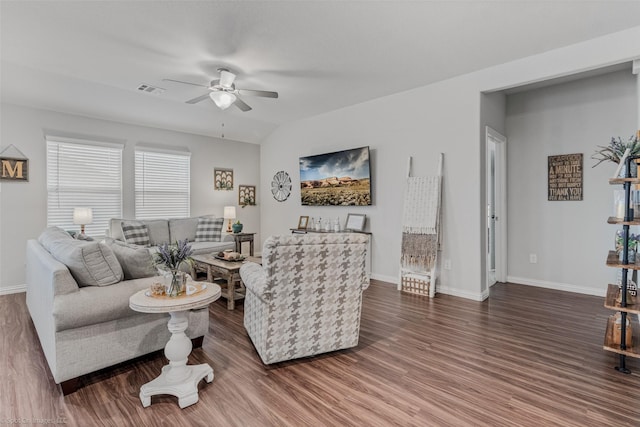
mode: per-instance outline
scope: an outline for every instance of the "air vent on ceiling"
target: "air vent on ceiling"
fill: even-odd
[[[147,93],[157,95],[164,93],[165,89],[157,87],[142,83],[138,86],[137,90]]]

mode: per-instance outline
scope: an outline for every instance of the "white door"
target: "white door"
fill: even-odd
[[[489,287],[497,282],[506,282],[507,251],[506,241],[506,137],[486,126],[486,164],[487,176],[486,183],[487,205],[487,267],[487,281]]]

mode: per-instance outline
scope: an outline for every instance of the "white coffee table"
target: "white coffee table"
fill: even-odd
[[[148,289],[140,291],[130,297],[130,308],[138,312],[151,313],[169,313],[168,328],[172,335],[165,347],[164,353],[170,363],[164,366],[160,375],[155,379],[141,386],[139,395],[144,408],[151,405],[151,396],[161,394],[169,394],[177,397],[181,409],[196,403],[198,399],[198,383],[205,378],[208,383],[212,382],[214,377],[213,370],[209,364],[187,365],[187,360],[192,348],[192,343],[185,333],[188,326],[188,310],[206,306],[220,297],[221,289],[217,284],[201,282],[191,282],[187,285],[192,291],[194,286],[203,289],[194,294],[178,297],[151,297]]]

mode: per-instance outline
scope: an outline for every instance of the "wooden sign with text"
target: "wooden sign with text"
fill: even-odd
[[[579,201],[583,200],[583,153],[572,154],[552,156],[548,156],[548,201]]]
[[[0,167],[1,165],[0,179],[5,180],[11,180],[28,181],[28,159],[23,159],[4,157],[0,157]]]

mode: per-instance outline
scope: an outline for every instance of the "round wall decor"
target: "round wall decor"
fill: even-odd
[[[286,200],[289,196],[291,192],[291,186],[292,188],[291,179],[286,171],[278,171],[274,176],[271,185],[271,191],[274,197],[277,201],[282,202]]]

